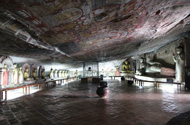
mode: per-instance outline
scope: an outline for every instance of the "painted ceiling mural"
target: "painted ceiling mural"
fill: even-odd
[[[149,48],[155,48],[159,44],[151,44],[160,42],[159,46],[164,41],[159,41],[159,39],[167,35],[166,39],[173,39],[174,35],[179,36],[189,31],[190,17],[190,0],[0,0],[0,44],[6,43],[5,47],[11,49],[7,53],[3,46],[1,51],[1,53],[15,56],[17,55],[29,57],[39,58],[43,60],[56,60],[59,62],[86,61],[103,61],[120,58],[124,58],[131,54],[137,53],[136,54],[145,52],[147,48],[141,51],[138,51],[140,47],[148,45]]]

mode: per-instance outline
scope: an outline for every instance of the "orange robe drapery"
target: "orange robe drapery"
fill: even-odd
[[[6,70],[5,72],[4,70],[3,77],[3,86],[7,86],[8,82],[8,70]]]

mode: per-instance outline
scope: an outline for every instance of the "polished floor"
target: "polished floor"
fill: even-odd
[[[136,85],[129,86],[126,81],[122,82],[118,80],[108,80],[108,88],[110,92],[109,96],[106,98],[99,98],[96,94],[97,84],[88,83],[72,82],[68,84],[63,85],[59,85],[30,95],[11,100],[1,103],[0,108],[0,125],[12,124],[19,125],[21,124],[26,125],[34,124],[32,125],[51,125],[55,124],[60,125],[162,125],[167,123],[170,119],[179,114],[190,110],[190,92],[182,90],[177,89],[177,85],[163,85],[159,88],[154,88],[154,86],[150,84],[142,88]]]

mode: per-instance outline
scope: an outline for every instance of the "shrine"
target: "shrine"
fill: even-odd
[[[116,125],[120,124],[125,125],[175,125],[186,125],[190,124],[190,92],[190,0],[1,0],[0,3],[0,124],[5,125],[9,125],[13,124],[18,125],[38,124],[59,125],[65,124],[72,125],[112,125]]]

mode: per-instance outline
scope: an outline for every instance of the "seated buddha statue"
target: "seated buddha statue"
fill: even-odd
[[[131,66],[128,60],[125,60],[122,66],[122,73],[133,73],[135,71],[131,71]]]
[[[109,75],[110,76],[114,76],[114,72],[112,68]]]
[[[79,76],[78,75],[78,70],[76,70],[76,72],[74,74],[75,77]]]
[[[64,70],[62,70],[62,74],[61,75],[63,79],[64,77]]]
[[[59,78],[63,77],[62,76],[62,71],[60,69],[59,71],[58,75],[59,73]]]
[[[24,73],[24,80],[28,80],[29,78],[29,72],[28,68],[27,68]]]
[[[33,72],[33,77],[36,81],[37,77],[37,72],[36,68]]]
[[[54,71],[51,67],[50,74],[50,78],[53,78],[54,76],[53,77]]]
[[[46,70],[42,69],[41,76],[42,79],[45,79],[45,71]]]
[[[66,73],[67,78],[71,77],[69,75],[69,69]]]

